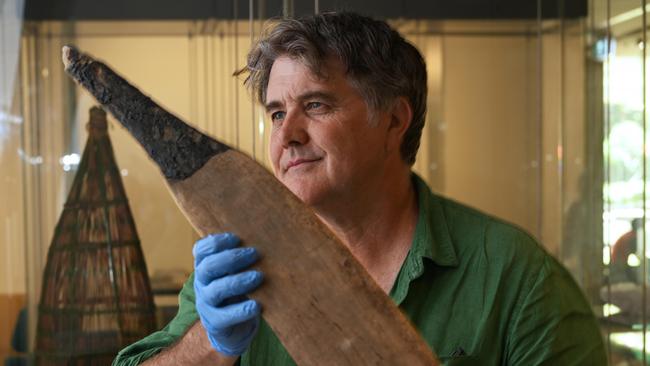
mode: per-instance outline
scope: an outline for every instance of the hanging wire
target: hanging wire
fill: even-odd
[[[228,75],[227,61],[228,57],[227,55],[228,51],[226,43],[227,37],[223,34],[227,32],[227,20],[226,22],[222,22],[219,31],[219,45],[220,63],[221,69],[219,73],[218,72],[220,82],[218,83],[219,87],[219,94],[221,98],[221,104],[219,109],[220,113],[220,129],[221,133],[220,137],[225,139],[228,135],[228,129],[229,125],[227,116],[227,109],[230,103],[226,103],[227,89],[228,89],[227,84],[225,79],[225,75]]]
[[[34,164],[26,160],[30,178],[29,190],[35,198],[31,203],[25,213],[32,212],[32,216],[26,216],[25,222],[32,222],[31,229],[31,233],[32,243],[33,255],[28,257],[34,258],[33,266],[35,271],[41,271],[44,265],[43,257],[44,259],[43,250],[45,241],[44,232],[45,221],[40,208],[43,207],[42,170],[42,164],[38,163]],[[28,47],[27,77],[27,85],[26,98],[33,98],[29,94],[29,90],[39,91],[38,77],[37,73],[41,66],[41,54],[42,48],[38,41],[40,39],[39,28],[34,27]],[[38,125],[38,121],[41,121],[41,112],[37,103],[33,102],[29,102],[29,113],[30,115],[27,141],[24,145],[26,149],[24,152],[26,156],[41,157],[41,130]],[[35,296],[41,291],[42,284],[40,279],[35,279],[33,289]],[[37,307],[30,310],[31,319],[36,319],[36,315]],[[35,322],[31,322],[30,327],[35,330]],[[34,67],[29,67],[29,65],[34,65]]]
[[[209,131],[211,126],[210,111],[210,107],[213,102],[210,96],[210,76],[211,78],[210,71],[209,46],[210,38],[209,33],[210,19],[207,22],[203,24],[201,33],[203,38],[203,68],[204,74],[202,78],[203,82],[204,120],[204,128]]]
[[[233,0],[233,19],[234,29],[233,33],[234,41],[234,69],[236,69],[238,64],[238,56],[239,52],[238,47],[238,17],[237,0]],[[238,150],[240,146],[239,131],[239,98],[238,81],[235,77],[233,81],[234,81],[235,112],[235,145]]]
[[[263,146],[262,151],[262,160],[266,166],[269,162],[268,152],[269,150],[269,138],[267,138],[267,134],[269,130],[268,123],[265,112],[265,108],[260,104],[258,104],[259,126],[257,126],[261,128],[260,137]],[[265,11],[267,7],[267,0],[259,0],[258,13],[259,22],[260,26],[258,32],[261,32],[263,28]]]
[[[320,7],[319,0],[314,0],[314,14],[319,14],[320,10]]]
[[[223,30],[224,35],[223,44],[223,65],[224,77],[222,80],[224,84],[224,101],[228,107],[225,112],[226,120],[224,132],[227,136],[229,143],[236,147],[238,121],[236,117],[235,99],[237,95],[236,83],[224,75],[230,75],[236,67],[236,56],[235,52],[236,34],[236,2],[233,2],[233,11],[229,18],[225,22]]]
[[[559,99],[560,103],[558,123],[558,138],[559,144],[557,148],[558,170],[559,213],[560,221],[559,229],[560,229],[558,252],[559,257],[563,259],[563,247],[562,238],[566,229],[565,220],[565,202],[566,196],[565,192],[566,184],[566,158],[567,154],[565,113],[566,111],[566,88],[565,84],[566,78],[566,62],[565,58],[566,38],[566,26],[564,10],[565,10],[565,0],[560,0],[558,12],[559,20],[560,43],[559,58],[560,63],[559,86]]]
[[[537,95],[537,133],[538,137],[537,142],[537,161],[538,173],[537,206],[538,210],[537,221],[537,229],[538,237],[542,238],[543,210],[543,174],[543,135],[543,110],[542,106],[543,98],[542,58],[543,44],[542,0],[537,0],[537,25],[536,29],[537,45],[536,59]]]
[[[32,223],[32,225],[24,225],[25,231],[25,238],[30,244],[27,248],[32,250],[25,257],[25,268],[30,268],[32,273],[38,273],[41,269],[42,247],[40,238],[41,216],[37,214],[37,201],[40,197],[37,192],[37,184],[34,165],[30,164],[26,158],[33,150],[37,130],[34,126],[34,122],[38,119],[36,103],[30,102],[29,90],[35,90],[33,83],[33,75],[36,63],[36,29],[33,25],[29,30],[29,34],[21,45],[21,57],[25,61],[20,63],[21,73],[21,101],[24,118],[24,122],[21,127],[21,145],[24,156],[22,160],[23,180],[27,192],[23,194],[23,204],[25,208],[23,218],[25,223]],[[34,320],[37,316],[37,301],[41,280],[37,277],[28,281],[29,294],[34,298],[30,300],[28,320],[29,346],[33,350],[36,337],[36,324]],[[29,200],[30,193],[35,199]],[[33,214],[32,218],[29,213]]]
[[[189,86],[189,97],[190,101],[189,105],[190,109],[190,118],[193,123],[198,123],[198,119],[196,113],[197,107],[196,82],[197,82],[195,62],[196,62],[196,48],[194,30],[195,22],[190,23],[190,29],[188,33],[188,70],[189,76],[188,80]]]
[[[642,40],[643,44],[642,53],[642,100],[643,112],[642,116],[643,130],[643,141],[642,160],[643,168],[642,179],[644,186],[642,193],[643,210],[642,227],[642,234],[643,238],[642,245],[642,255],[641,257],[643,282],[642,283],[642,326],[643,344],[642,355],[643,365],[647,364],[646,344],[647,318],[646,300],[647,292],[647,275],[646,252],[646,222],[647,218],[646,203],[646,198],[647,166],[646,150],[647,142],[647,133],[646,84],[646,46],[647,30],[646,17],[647,13],[646,4],[646,0],[641,0],[642,6]]]
[[[604,137],[608,142],[611,127],[610,122],[610,76],[611,54],[611,0],[606,0],[606,59],[605,76],[606,86],[604,89],[605,99]],[[610,190],[611,174],[610,168],[611,166],[611,153],[608,152],[605,165],[605,179],[608,188],[603,192],[605,197],[605,204],[607,215],[607,221],[605,225],[608,233],[607,238],[607,244],[609,253],[608,270],[608,274],[606,278],[607,292],[607,303],[611,303],[612,296],[611,293],[611,263],[613,251],[609,235],[611,220],[611,203],[609,191]],[[611,344],[611,322],[607,321],[607,347],[609,358],[609,364],[613,364]],[[611,317],[608,311],[607,318]],[[612,150],[608,145],[608,150]]]
[[[217,76],[215,54],[215,45],[216,37],[215,37],[217,26],[217,21],[214,19],[212,19],[212,26],[211,31],[209,36],[210,42],[210,58],[211,62],[210,67],[212,73],[212,77],[209,79],[210,83],[211,97],[209,101],[210,108],[210,114],[211,118],[210,122],[211,128],[211,133],[216,136],[219,124],[223,122],[216,118],[216,114],[217,96],[216,92]]]
[[[54,85],[51,80],[52,62],[52,43],[53,39],[51,31],[51,24],[47,24],[47,29],[45,51],[45,58],[43,62],[43,66],[38,71],[38,75],[42,83],[43,106],[48,106],[49,112],[44,114],[45,123],[38,126],[50,131],[47,134],[47,142],[46,155],[43,161],[46,166],[45,171],[52,174],[48,174],[46,179],[50,179],[58,176],[56,169],[56,161],[55,157],[57,154],[55,143],[57,134],[54,133],[54,127],[57,122],[54,117],[54,109],[50,107],[54,106],[53,96],[55,95],[54,90]],[[44,201],[44,211],[46,215],[46,219],[48,223],[56,221],[56,210],[53,206],[56,202],[56,194],[52,193],[52,187],[57,184],[54,181],[53,184],[46,184],[45,189],[47,190],[46,197],[50,198]]]
[[[35,184],[33,186],[37,192],[37,202],[34,206],[34,211],[38,217],[37,223],[38,227],[37,242],[39,263],[38,268],[42,269],[42,252],[44,247],[45,240],[43,227],[45,226],[43,215],[40,208],[44,206],[42,175],[42,164],[37,164],[31,166]],[[41,120],[41,112],[38,103],[33,103],[34,117],[31,128],[35,137],[32,141],[31,151],[33,151],[33,156],[43,157],[41,150],[42,144],[41,129],[38,124]],[[35,37],[34,44],[36,45],[34,51],[34,61],[35,69],[32,73],[32,79],[29,86],[35,89],[32,90],[39,90],[38,71],[41,67],[42,59],[42,48],[38,46],[40,37]]]
[[[10,95],[13,96],[13,91],[9,85],[8,79],[10,78],[8,70],[10,62],[7,60],[9,57],[9,47],[6,43],[5,36],[6,32],[5,27],[5,22],[2,18],[2,9],[0,9],[0,36],[0,49],[2,53],[0,56],[0,132],[3,128],[2,123],[7,123],[11,117],[8,117],[6,122],[2,119],[4,115],[10,115],[11,111],[11,99]],[[3,274],[5,279],[9,279],[15,271],[11,258],[15,257],[12,253],[13,245],[10,242],[5,248],[4,254],[6,259],[5,270]],[[8,293],[13,293],[16,291],[13,288],[14,281],[8,281]],[[10,230],[11,227],[9,223],[12,221],[7,220],[6,231]],[[11,238],[9,231],[6,237]],[[0,139],[0,150],[2,147],[2,142]],[[18,83],[19,79],[14,82]],[[22,131],[22,123],[20,127]]]
[[[294,16],[294,1],[292,0],[283,0],[283,17],[288,18],[290,18]]]
[[[219,128],[224,121],[218,118],[218,113],[219,105],[218,100],[219,96],[218,91],[218,79],[219,75],[218,71],[217,46],[218,39],[217,37],[219,24],[218,20],[214,19],[213,22],[212,32],[210,36],[210,51],[212,75],[211,82],[211,94],[212,96],[210,101],[211,109],[211,115],[213,119],[212,123],[213,129],[213,134],[217,136]]]
[[[251,96],[251,112],[252,134],[252,155],[254,160],[256,160],[256,143],[257,135],[256,130],[255,105],[255,101],[253,89],[251,88],[250,94]],[[249,23],[250,43],[251,48],[254,43],[254,0],[249,0]]]
[[[8,61],[9,55],[8,49],[9,47],[6,43],[5,37],[4,35],[9,31],[5,29],[5,21],[0,21],[0,38],[0,50],[2,50],[2,55],[0,55],[0,113],[5,113],[9,114],[11,101],[10,98],[4,98],[14,92],[9,85],[9,81],[10,77],[8,71],[10,62]],[[0,118],[0,123],[4,123],[4,121]],[[4,104],[6,100],[7,105]],[[0,16],[2,16],[1,12]]]

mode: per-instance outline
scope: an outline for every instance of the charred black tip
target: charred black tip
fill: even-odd
[[[197,171],[213,156],[228,150],[228,146],[202,133],[167,111],[137,89],[103,63],[79,51],[73,46],[67,45],[62,48],[62,56],[66,72],[97,99],[138,141],[158,165],[167,179],[182,180],[190,176]]]

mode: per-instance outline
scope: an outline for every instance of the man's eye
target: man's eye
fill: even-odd
[[[271,114],[271,120],[274,121],[278,121],[284,119],[286,113],[282,111],[278,111]]]
[[[319,108],[323,107],[323,104],[319,102],[309,102],[307,105],[307,110],[310,110]]]

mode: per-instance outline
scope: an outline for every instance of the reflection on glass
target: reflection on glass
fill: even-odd
[[[641,363],[648,350],[645,330],[650,309],[645,299],[650,249],[645,243],[648,180],[644,172],[647,156],[644,89],[644,10],[640,1],[590,0],[588,19],[550,19],[526,20],[436,21],[400,19],[391,21],[425,56],[429,72],[428,119],[415,169],[438,192],[520,225],[542,241],[546,248],[563,262],[581,286],[602,321],[613,362]],[[26,243],[27,255],[27,288],[20,291],[38,295],[37,284],[54,223],[67,190],[65,186],[75,170],[84,138],[85,113],[94,101],[74,88],[61,73],[59,47],[68,41],[110,63],[154,98],[203,130],[247,152],[267,166],[268,120],[232,72],[242,65],[252,37],[262,29],[262,21],[249,14],[249,20],[86,22],[28,22],[23,34],[16,95],[4,88],[0,94],[23,98],[21,105],[9,110],[7,101],[0,102],[0,160],[14,193],[5,204],[9,243]],[[120,128],[110,129],[124,181],[132,202],[151,272],[191,271],[190,247],[195,234],[178,211],[145,155]],[[25,263],[23,252],[13,251],[17,263]],[[2,44],[2,56],[9,55],[7,44]],[[0,258],[10,250],[0,245]]]
[[[648,272],[647,267],[650,260],[650,251],[645,240],[645,235],[648,226],[646,206],[648,183],[645,166],[648,154],[646,139],[646,70],[645,37],[646,11],[645,2],[619,2],[608,0],[598,0],[593,3],[591,9],[597,19],[594,31],[604,31],[612,36],[608,53],[603,61],[605,70],[602,81],[604,87],[603,102],[606,112],[606,124],[603,147],[606,175],[603,187],[604,210],[603,214],[604,242],[603,262],[606,266],[605,270],[606,280],[601,291],[601,297],[612,363],[645,364],[648,356],[648,345],[647,326],[650,309],[647,299]]]

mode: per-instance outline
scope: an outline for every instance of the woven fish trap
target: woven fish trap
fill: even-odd
[[[49,249],[43,279],[38,315],[35,361],[37,365],[109,365],[119,350],[154,331],[156,327],[154,303],[146,265],[133,219],[107,130],[106,113],[97,106],[90,109],[90,120],[87,126],[89,133],[83,155]]]

